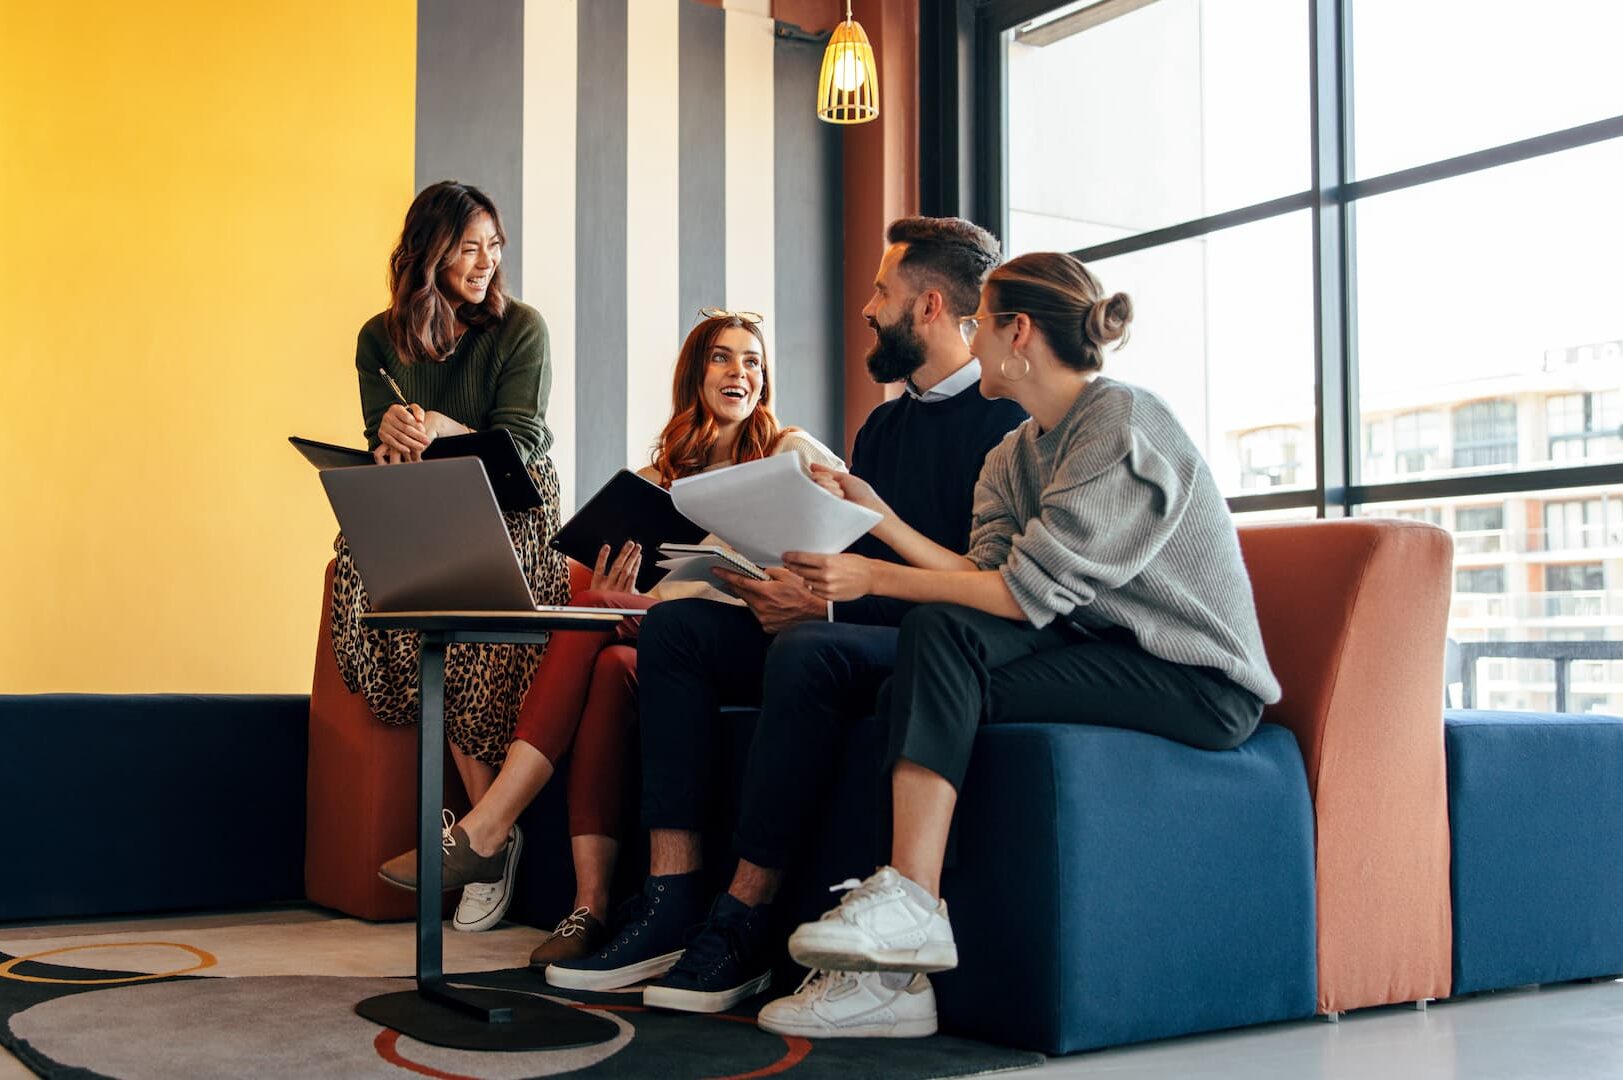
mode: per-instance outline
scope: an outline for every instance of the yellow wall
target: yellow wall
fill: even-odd
[[[0,692],[308,692],[323,566],[336,528],[314,473],[284,441],[289,433],[360,444],[353,358],[357,327],[384,304],[385,260],[413,191],[414,4],[406,0],[288,0],[259,4],[0,1],[0,471]]]

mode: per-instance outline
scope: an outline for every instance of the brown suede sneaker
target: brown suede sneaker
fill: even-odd
[[[607,928],[583,906],[560,922],[551,936],[533,951],[530,958],[530,967],[541,971],[552,963],[579,959],[592,953],[602,946],[607,936]]]
[[[442,832],[442,891],[457,890],[470,883],[493,883],[502,880],[506,866],[508,847],[514,842],[510,833],[507,844],[489,857],[483,857],[474,852],[463,829],[454,823],[449,811],[445,811],[447,826]],[[414,849],[385,862],[378,871],[380,877],[389,884],[411,891],[417,890],[418,874],[417,853]]]

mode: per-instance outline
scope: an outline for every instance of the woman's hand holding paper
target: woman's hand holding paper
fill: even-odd
[[[847,501],[871,510],[881,515],[883,520],[873,528],[873,534],[878,538],[887,542],[892,528],[900,522],[893,511],[877,494],[868,482],[846,471],[812,463],[810,467],[813,480],[825,489]]]
[[[874,591],[875,576],[885,564],[863,556],[843,553],[833,554],[819,554],[800,552],[787,552],[784,557],[784,566],[800,577],[815,596],[827,601],[849,601],[868,595]]]

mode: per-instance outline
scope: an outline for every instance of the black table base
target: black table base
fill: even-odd
[[[482,1051],[517,1051],[559,1049],[593,1045],[613,1039],[619,1027],[603,1016],[515,991],[493,989],[433,987],[426,986],[368,998],[357,1004],[356,1014],[420,1042],[455,1049]]]

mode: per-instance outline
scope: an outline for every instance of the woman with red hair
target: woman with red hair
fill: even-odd
[[[629,740],[637,718],[635,622],[629,619],[615,633],[575,631],[554,634],[519,714],[515,735],[497,777],[461,821],[445,828],[443,888],[464,888],[452,927],[479,931],[498,924],[507,907],[522,840],[515,820],[556,773],[561,758],[568,752],[568,810],[576,883],[573,910],[531,957],[533,967],[584,956],[599,947],[622,826],[624,775]],[[780,427],[771,409],[771,382],[759,314],[706,308],[681,348],[673,380],[672,415],[654,446],[651,463],[637,474],[666,487],[679,478],[792,451],[807,462],[843,469],[841,459],[807,432]],[[741,602],[703,582],[669,583],[644,596],[633,591],[644,553],[630,543],[621,552],[600,551],[589,591],[573,596],[573,605],[646,608],[663,599],[698,596],[729,604]],[[416,858],[413,851],[386,862],[379,873],[393,885],[416,888]]]

